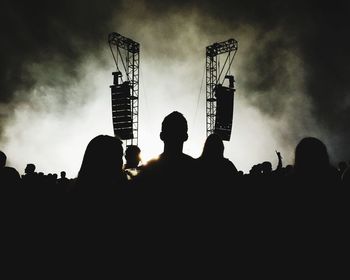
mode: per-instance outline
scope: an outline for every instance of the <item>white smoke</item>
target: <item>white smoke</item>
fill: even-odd
[[[251,70],[252,62],[258,63],[251,54],[268,50],[268,43],[275,38],[282,35],[281,30],[273,30],[260,42],[262,31],[253,26],[246,25],[228,26],[209,18],[204,18],[194,10],[170,15],[157,20],[151,17],[140,18],[139,14],[148,9],[140,5],[140,9],[124,10],[125,24],[115,25],[111,22],[111,30],[106,30],[106,37],[109,32],[116,31],[141,43],[140,80],[139,144],[145,161],[162,153],[162,143],[159,138],[161,123],[165,116],[175,110],[180,111],[187,119],[189,127],[189,139],[184,145],[185,152],[195,157],[200,155],[206,137],[205,124],[205,82],[202,78],[205,65],[205,46],[234,37],[239,43],[239,48],[233,64],[232,72],[236,79],[236,90],[234,121],[231,142],[225,142],[225,155],[234,162],[238,169],[248,172],[252,165],[267,160],[277,164],[276,150],[281,151],[285,164],[292,163],[294,148],[298,141],[305,135],[323,135],[318,129],[312,116],[312,105],[305,95],[303,65],[298,56],[298,50],[291,45],[274,58],[287,77],[281,81],[274,81],[274,87],[267,92],[257,90],[253,93],[249,86],[259,73]],[[36,163],[37,170],[47,173],[58,173],[64,169],[69,177],[75,177],[78,172],[87,143],[98,134],[113,135],[109,86],[112,82],[111,72],[116,70],[106,41],[104,49],[96,51],[81,64],[76,64],[78,77],[66,80],[66,74],[61,71],[58,63],[29,64],[28,71],[36,82],[36,86],[32,90],[17,92],[16,106],[11,118],[5,125],[2,146],[8,157],[10,163],[22,173],[27,163]],[[273,98],[278,99],[283,107],[278,114],[273,114]],[[265,110],[271,102],[271,114]],[[288,95],[280,93],[288,91]]]

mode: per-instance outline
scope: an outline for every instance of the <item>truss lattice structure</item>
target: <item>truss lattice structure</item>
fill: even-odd
[[[229,71],[236,53],[238,49],[238,42],[234,39],[230,39],[223,42],[215,43],[211,45],[206,47],[206,128],[207,136],[214,133],[215,127],[215,122],[217,106],[216,101],[215,93],[215,89],[218,85],[222,85],[223,82]],[[226,54],[226,58],[224,63],[220,70],[220,63],[221,59],[224,54]]]
[[[128,122],[122,122],[120,110],[117,117],[117,105],[112,105],[112,109],[114,133],[122,139],[126,141],[126,145],[138,145],[139,114],[139,76],[140,54],[140,44],[115,32],[113,32],[108,35],[108,41],[117,69],[118,70],[112,74],[118,77],[114,79],[114,83],[111,87],[112,91],[112,104],[114,99],[116,104],[116,92],[121,88],[126,89],[128,86],[130,90],[129,102],[124,103],[124,106],[130,104],[130,121]],[[125,76],[124,86],[120,87],[118,84],[119,77],[123,82]],[[130,129],[132,133],[123,133],[123,129]],[[128,111],[125,111],[125,113],[122,117],[126,119]],[[126,128],[130,122],[131,126]],[[118,100],[122,100],[120,97]]]

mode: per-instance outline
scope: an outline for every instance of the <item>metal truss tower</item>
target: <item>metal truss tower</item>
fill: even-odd
[[[139,78],[140,44],[115,32],[113,32],[108,35],[108,42],[116,65],[117,71],[112,73],[114,77],[114,81],[111,87],[112,103],[112,111],[114,134],[126,142],[126,146],[131,145],[138,145],[139,108]],[[123,71],[120,70],[121,67]]]
[[[217,125],[217,100],[215,92],[217,87],[222,85],[225,78],[230,78],[230,87],[231,85],[234,93],[233,84],[233,76],[228,76],[233,60],[238,48],[238,42],[234,39],[230,39],[223,42],[215,43],[211,45],[206,47],[206,131],[208,136],[216,131]],[[220,71],[220,58],[224,55],[222,54],[226,54],[226,59]],[[229,133],[231,133],[231,126],[229,129]],[[228,139],[223,140],[229,140],[229,136]],[[232,117],[231,122],[232,124]]]

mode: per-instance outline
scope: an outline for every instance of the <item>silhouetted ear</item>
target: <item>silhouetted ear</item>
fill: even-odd
[[[164,140],[164,132],[160,132],[160,138],[163,142]]]
[[[188,140],[188,135],[187,132],[184,136],[184,141],[183,139],[184,142]]]

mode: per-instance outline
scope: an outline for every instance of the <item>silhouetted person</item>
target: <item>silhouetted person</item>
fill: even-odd
[[[67,181],[68,179],[66,177],[66,172],[65,171],[61,171],[60,174],[60,178],[57,180],[62,181]]]
[[[107,135],[99,135],[91,140],[87,146],[76,182],[77,186],[78,192],[92,194],[101,194],[116,193],[126,182],[126,175],[122,169],[123,165],[123,149],[121,140]]]
[[[259,180],[255,183],[264,184],[268,184],[271,186],[275,186],[278,184],[280,184],[280,180],[282,180],[283,171],[282,156],[281,156],[280,152],[276,151],[276,154],[278,158],[278,162],[277,166],[275,170],[273,170],[271,161],[266,161],[262,162],[260,166],[261,168],[261,174],[259,174],[263,176],[259,176],[255,179]],[[262,179],[263,181],[260,180]]]
[[[28,163],[25,169],[25,173],[26,175],[30,175],[35,174],[35,172],[36,166],[34,164],[30,163],[29,165]]]
[[[139,173],[141,169],[140,163],[141,161],[140,155],[141,151],[139,147],[135,145],[128,145],[126,149],[125,154],[126,164],[125,162],[124,169],[128,177],[128,179],[131,179]]]
[[[145,165],[143,169],[137,177],[136,182],[155,200],[157,195],[160,199],[164,199],[160,196],[166,195],[169,199],[184,198],[190,193],[192,185],[191,182],[194,163],[194,159],[188,155],[183,153],[183,146],[188,137],[187,131],[188,131],[187,121],[181,113],[175,111],[165,117],[162,123],[160,135],[160,139],[164,142],[164,148],[163,152],[158,159],[152,160]]]
[[[273,164],[269,161],[265,161],[261,163],[255,165],[251,168],[250,173],[250,174],[255,176],[260,175],[272,175],[273,172],[276,173],[280,172],[283,166],[282,161],[282,157],[280,153],[281,152],[276,151],[276,154],[278,158],[278,162],[277,166],[275,170],[273,170],[272,165]]]
[[[66,176],[66,172],[65,171],[61,171],[60,173],[60,177],[61,178],[57,179],[57,183],[60,189],[67,191],[69,191],[65,188],[67,188],[69,184],[69,180]]]
[[[231,188],[234,183],[233,182],[234,176],[238,176],[238,171],[234,164],[228,159],[224,157],[224,146],[223,141],[220,136],[214,133],[208,136],[205,142],[201,156],[197,160],[198,175],[202,182],[202,188],[209,187],[209,189],[214,191],[220,189]]]
[[[316,138],[312,137],[304,137],[297,145],[295,151],[294,174],[297,184],[308,184],[311,186],[321,186],[325,185],[330,186],[339,182],[338,177],[337,170],[332,166],[331,166],[328,153],[327,148],[323,142]]]
[[[261,175],[262,171],[261,172],[262,168],[262,164],[260,163],[253,165],[249,171],[249,175],[252,176],[256,176]]]
[[[66,173],[65,171],[61,171],[60,174],[60,179],[59,177],[56,181],[56,188],[55,186],[56,192],[58,192],[60,194],[68,193],[70,190],[70,182],[68,178],[66,178]]]
[[[272,163],[269,161],[265,161],[261,163],[261,173],[265,175],[269,175],[271,174],[273,170],[272,169]]]
[[[6,166],[7,157],[5,153],[1,151],[0,152],[0,183],[1,187],[0,191],[4,191],[6,187],[6,191],[11,190],[10,188],[16,187],[19,185],[20,181],[20,176],[18,172],[15,168]]]
[[[35,171],[36,167],[33,163],[28,163],[30,164],[27,164],[25,169],[24,171],[25,173],[26,174],[22,175],[22,183],[26,190],[31,192],[35,190],[35,191],[39,191],[38,188],[40,184],[38,176],[36,172]]]

